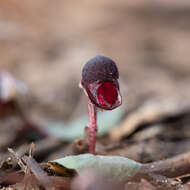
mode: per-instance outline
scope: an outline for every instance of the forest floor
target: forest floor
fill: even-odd
[[[18,0],[1,2],[0,11],[0,70],[9,72],[16,78],[24,82],[27,87],[28,91],[24,98],[19,94],[14,94],[16,105],[12,102],[8,105],[0,104],[0,185],[2,189],[36,189],[43,188],[47,189],[46,185],[47,179],[56,184],[58,189],[70,189],[73,177],[62,177],[49,169],[46,162],[69,155],[88,153],[88,147],[85,140],[69,140],[51,137],[41,125],[41,121],[54,121],[69,123],[87,113],[86,97],[78,87],[81,76],[82,67],[87,60],[96,55],[105,55],[116,61],[120,72],[120,85],[123,101],[124,112],[116,127],[111,128],[102,136],[97,139],[96,153],[103,155],[120,155],[144,164],[140,175],[126,182],[125,189],[180,189],[190,189],[190,133],[190,59],[189,55],[190,45],[189,33],[190,3],[182,0],[179,5],[178,1],[161,1],[156,3],[152,1],[128,1],[100,0],[93,2],[85,0],[80,2],[55,0],[51,2],[42,0],[35,2],[25,1],[21,4]],[[27,168],[25,172],[17,166],[20,162]],[[148,169],[151,163],[155,164],[156,170]],[[11,148],[15,152],[10,153],[7,148]],[[37,170],[37,177],[34,171],[35,166]],[[26,153],[30,157],[23,157]],[[43,172],[37,169],[44,168]],[[31,143],[35,142],[35,148]]]

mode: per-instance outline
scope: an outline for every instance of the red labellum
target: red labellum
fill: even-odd
[[[118,94],[116,88],[113,84],[112,82],[103,82],[99,87],[97,91],[97,96],[99,103],[103,106],[111,106],[116,102]]]

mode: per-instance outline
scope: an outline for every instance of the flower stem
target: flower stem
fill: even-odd
[[[97,130],[97,110],[95,105],[89,100],[88,102],[88,106],[89,120],[90,124],[89,125],[89,152],[93,154],[95,153],[96,140]]]

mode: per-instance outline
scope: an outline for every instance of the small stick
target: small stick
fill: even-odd
[[[30,146],[29,153],[29,157],[32,158],[33,156],[33,154],[35,146],[34,142],[32,142]]]
[[[27,169],[27,168],[23,162],[20,157],[17,153],[12,150],[14,149],[8,148],[8,151],[12,154],[14,158],[17,162],[18,164],[24,172],[25,174]]]
[[[43,185],[46,190],[52,190],[53,186],[52,188],[52,182],[45,172],[41,169],[40,165],[32,158],[27,156],[23,156],[22,158],[27,165],[30,169],[31,171],[39,182]]]
[[[29,167],[28,166],[27,164],[26,168],[27,166],[26,171],[24,178],[24,183],[25,181],[24,186],[24,190],[27,190],[27,187],[31,179],[31,171]],[[33,157],[34,147],[35,149],[35,144],[32,142],[29,149],[29,158],[32,158]]]
[[[148,178],[152,175],[150,174],[156,174],[164,176],[171,178],[177,177],[185,174],[190,173],[190,151],[187,152],[179,155],[178,155],[172,158],[164,159],[166,160],[156,161],[151,163],[143,164],[139,172],[134,176],[134,180],[137,180],[141,178]]]

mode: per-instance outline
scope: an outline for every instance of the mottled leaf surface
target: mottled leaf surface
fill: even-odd
[[[80,176],[80,171],[87,169],[94,169],[99,172],[103,175],[107,176],[115,180],[122,181],[123,181],[132,177],[138,172],[141,167],[141,164],[130,159],[124,157],[118,156],[104,156],[100,155],[84,154],[80,154],[82,155],[73,156],[69,156],[49,162],[51,166],[51,163],[56,163],[62,166],[63,166],[63,171],[65,167],[67,168],[76,170],[79,174]]]

